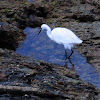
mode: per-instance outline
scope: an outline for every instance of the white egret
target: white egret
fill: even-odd
[[[47,30],[47,34],[49,38],[59,44],[60,44],[64,45],[66,57],[67,57],[67,51],[66,50],[68,49],[72,51],[68,58],[68,60],[73,53],[73,49],[72,49],[75,44],[78,44],[82,43],[82,40],[77,37],[72,31],[66,28],[60,27],[54,28],[52,31],[51,28],[46,24],[42,24],[41,27],[40,33],[39,31],[40,34],[41,30],[46,29]]]

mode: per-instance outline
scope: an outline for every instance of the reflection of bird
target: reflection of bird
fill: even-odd
[[[66,28],[59,27],[55,28],[51,31],[51,29],[48,25],[44,24],[42,25],[41,26],[42,31],[44,29],[45,29],[47,30],[47,34],[49,38],[59,44],[63,44],[65,49],[66,56],[67,58],[67,54],[66,49],[68,49],[72,51],[68,58],[68,60],[73,53],[73,50],[72,49],[75,44],[79,44],[82,43],[82,40],[81,40],[70,30]],[[39,34],[41,31],[40,29],[40,31]]]
[[[71,63],[71,69],[76,70],[74,68],[74,64],[72,62],[70,58],[69,61],[70,65]],[[67,64],[67,60],[65,60],[65,65],[63,66],[67,67],[68,65]]]

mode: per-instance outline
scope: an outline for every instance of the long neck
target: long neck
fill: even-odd
[[[48,37],[51,37],[51,29],[48,25],[46,28],[47,29],[47,33]]]

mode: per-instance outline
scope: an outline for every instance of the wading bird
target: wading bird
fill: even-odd
[[[54,28],[52,31],[51,28],[46,24],[42,24],[41,27],[40,33],[39,31],[40,34],[41,30],[47,29],[45,30],[47,30],[47,34],[49,38],[59,44],[60,44],[64,45],[66,57],[66,59],[70,59],[70,58],[73,53],[73,49],[72,49],[75,44],[79,44],[82,43],[82,40],[77,37],[72,31],[66,28],[60,27]],[[72,51],[70,55],[67,57],[67,51],[66,50],[68,49]]]

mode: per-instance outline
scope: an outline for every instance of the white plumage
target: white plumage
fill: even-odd
[[[72,50],[72,49],[75,44],[79,44],[82,43],[82,40],[81,40],[70,30],[66,28],[60,27],[54,28],[52,31],[51,28],[46,24],[42,24],[41,26],[42,30],[45,29],[47,30],[47,34],[49,38],[59,44],[60,44],[64,45],[65,51],[67,49]],[[72,54],[69,56],[70,57]]]

